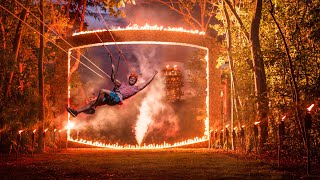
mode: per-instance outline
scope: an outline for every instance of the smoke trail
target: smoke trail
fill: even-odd
[[[145,97],[142,101],[141,105],[139,109],[140,114],[138,116],[137,121],[135,127],[135,136],[138,143],[140,145],[145,137],[148,131],[150,132],[154,128],[158,128],[164,125],[165,121],[169,122],[172,126],[164,135],[171,135],[175,133],[178,129],[177,124],[178,118],[172,109],[169,105],[165,103],[164,98],[166,93],[164,81],[161,77],[161,73],[159,73],[154,80],[149,86]],[[138,58],[139,63],[141,71],[145,74],[151,74],[155,68],[160,69],[162,63],[159,63],[164,60],[161,59],[161,55],[157,53],[159,48],[140,48],[134,53]],[[145,77],[151,77],[150,76],[143,76]],[[161,114],[161,117],[158,116]]]

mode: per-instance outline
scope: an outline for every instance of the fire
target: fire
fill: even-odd
[[[126,146],[115,144],[107,144],[97,141],[89,141],[81,139],[74,139],[70,138],[69,141],[75,142],[77,143],[84,144],[92,146],[99,147],[115,149],[158,149],[171,148],[184,146],[202,142],[208,141],[208,138],[204,136],[200,138],[199,137],[195,137],[192,139],[188,139],[184,141],[176,142],[172,144],[164,142],[161,144],[155,144],[157,145],[151,144],[147,145],[145,144],[141,146],[142,145],[124,145]]]
[[[236,127],[233,129],[236,130],[238,128]]]
[[[310,105],[307,109],[309,111],[311,111],[314,106],[314,104]]]
[[[206,50],[207,53],[204,59],[207,63],[206,70],[207,77],[206,75],[207,84],[206,93],[207,91],[206,102],[206,113],[207,117],[204,120],[204,134],[202,138],[195,137],[194,139],[189,139],[185,141],[179,142],[172,144],[165,143],[160,145],[150,145],[146,146],[146,145],[141,146],[143,139],[145,134],[148,129],[148,125],[150,118],[140,118],[142,119],[141,123],[137,123],[135,128],[136,132],[136,138],[139,145],[130,146],[122,146],[123,148],[132,149],[138,149],[143,148],[147,149],[160,148],[166,148],[175,147],[203,142],[207,140],[209,136],[209,92],[209,52],[208,48],[200,46],[189,44],[180,43],[172,42],[143,41],[141,42],[119,42],[119,44],[153,44],[176,45],[193,47]],[[142,28],[138,28],[138,26],[134,24],[134,29],[132,26],[128,26],[125,28],[117,28],[110,31],[129,30],[147,30],[170,31],[177,31],[181,32],[197,34],[201,35],[205,35],[205,32],[200,32],[196,30],[192,31],[185,30],[181,28],[164,28],[161,26],[157,29],[158,26],[151,26],[147,25]],[[70,137],[70,129],[74,128],[74,123],[70,123],[70,114],[68,114],[68,125],[66,126],[67,132],[67,140],[69,141],[96,146],[115,148],[120,146],[116,144],[111,145],[111,144],[108,145],[97,142],[90,141],[84,140],[75,140]],[[70,82],[70,60],[71,51],[75,48],[71,48],[68,52],[68,96],[68,106],[70,106],[71,89]],[[108,31],[104,29],[105,30],[86,31],[84,32],[74,33],[73,36],[84,34],[87,34],[95,32],[99,32]],[[103,44],[95,44],[87,46],[88,47],[96,46],[100,46]],[[140,129],[141,133],[137,133],[137,129]],[[109,44],[115,44],[110,42],[109,42]],[[169,65],[166,67],[169,68]],[[61,130],[58,131],[61,132]]]
[[[47,132],[48,128],[47,128],[43,131],[46,132]]]
[[[246,126],[244,125],[240,126],[243,128]]]
[[[286,117],[286,115],[282,117],[282,121],[284,121]]]
[[[181,32],[195,34],[201,35],[205,35],[205,33],[204,31],[194,30],[187,30],[181,27],[166,27],[162,26],[145,24],[144,26],[140,26],[136,24],[131,25],[130,23],[128,26],[124,28],[118,27],[112,27],[109,31],[116,31],[135,30],[147,30],[160,31],[164,31]],[[100,30],[84,31],[75,33],[74,32],[72,36],[80,35],[84,34],[88,34],[96,32],[104,32],[109,30],[106,29],[98,29]]]
[[[229,124],[228,124],[224,127],[228,128],[229,126]]]
[[[255,122],[254,125],[257,125],[261,122],[259,121],[260,122]]]
[[[19,130],[18,132],[20,135],[23,131],[24,130]]]
[[[167,65],[166,68],[169,68],[169,65]]]
[[[56,132],[56,129],[54,129],[54,132]]]
[[[34,129],[33,132],[34,134],[36,131],[36,129]]]

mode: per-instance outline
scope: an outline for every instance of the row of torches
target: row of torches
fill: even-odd
[[[96,141],[91,141],[80,139],[73,139],[68,135],[68,141],[74,142],[82,144],[94,146],[99,147],[109,148],[116,149],[157,149],[170,148],[177,147],[194,144],[207,141],[209,138],[208,136],[198,137],[194,137],[193,139],[189,139],[184,141],[177,142],[173,144],[168,143],[164,142],[163,144],[153,144],[145,145],[147,144],[141,145],[124,145],[126,146],[115,144],[108,144]],[[71,122],[66,126],[67,132],[74,127],[74,123]],[[21,138],[21,133],[25,131],[26,130],[19,130],[18,133],[18,138]],[[314,106],[314,104],[313,104],[307,108],[308,112],[310,112]],[[257,128],[257,125],[260,125],[260,121],[256,122],[254,122],[254,128]],[[283,116],[281,120],[284,121],[286,117],[287,116]],[[49,128],[45,129],[43,133],[45,134],[48,130],[48,129]],[[33,131],[33,138],[36,132],[36,129],[34,130]],[[245,128],[245,125],[241,125],[241,129]],[[226,125],[225,128],[227,129],[230,125]],[[62,132],[61,128],[58,132],[60,133]],[[237,126],[236,128],[235,126],[234,131],[237,130]],[[57,131],[55,128],[53,132]],[[222,132],[225,130],[223,129],[220,131]],[[214,131],[217,132],[217,129]]]

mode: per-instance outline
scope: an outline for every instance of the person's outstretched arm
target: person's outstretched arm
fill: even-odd
[[[121,82],[115,78],[114,65],[112,64],[111,78],[112,82],[116,85],[115,86],[119,87],[121,84]]]
[[[158,72],[156,71],[154,71],[154,73],[152,77],[148,80],[138,85],[138,87],[139,91],[143,90],[145,87],[149,85],[154,78],[155,76]]]

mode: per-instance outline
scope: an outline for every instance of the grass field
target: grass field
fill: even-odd
[[[175,149],[147,151],[145,150],[113,150],[94,148],[82,148],[80,149],[70,149],[61,151],[57,153],[42,154],[38,154],[33,157],[21,157],[17,160],[4,160],[0,161],[0,179],[73,179],[168,179],[193,179],[197,178],[206,179],[281,179],[294,178],[288,173],[278,171],[269,164],[252,159],[239,158],[233,155],[205,149]]]

